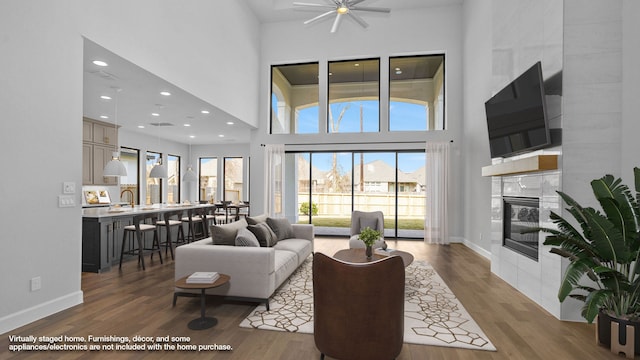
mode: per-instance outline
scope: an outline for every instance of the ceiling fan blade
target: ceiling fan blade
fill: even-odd
[[[364,28],[366,28],[368,27],[368,23],[367,23],[358,15],[353,12],[348,12],[348,15],[359,24]]]
[[[339,14],[339,12],[336,16],[336,19],[335,19],[332,27],[330,32],[333,33],[335,33],[336,32],[338,28],[340,23],[343,16],[343,14]]]
[[[337,8],[333,5],[329,5],[310,3],[295,2],[294,1],[293,6],[298,7],[309,7],[325,9],[333,9]]]
[[[386,13],[390,13],[391,9],[387,8],[375,7],[368,7],[352,6],[351,5],[350,10],[364,11],[377,12]]]
[[[335,13],[335,10],[331,10],[315,17],[304,22],[305,25],[307,25],[321,19],[326,17]]]

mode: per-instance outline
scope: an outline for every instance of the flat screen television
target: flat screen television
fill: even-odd
[[[551,144],[546,108],[544,86],[541,63],[539,61],[487,101],[485,105],[491,157],[505,157],[545,147]]]

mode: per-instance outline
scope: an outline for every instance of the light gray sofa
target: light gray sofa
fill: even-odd
[[[268,310],[269,306],[268,299],[275,291],[313,252],[314,229],[312,224],[292,224],[293,238],[278,241],[273,247],[257,247],[222,245],[214,245],[214,241],[211,237],[177,247],[175,251],[175,279],[177,280],[194,272],[201,271],[219,272],[230,276],[230,280],[227,284],[205,291],[209,294],[260,302],[265,302]],[[236,231],[247,223],[243,220],[229,224],[220,225],[221,229]],[[179,296],[188,293],[199,293],[199,290],[193,291],[176,288],[176,292]]]

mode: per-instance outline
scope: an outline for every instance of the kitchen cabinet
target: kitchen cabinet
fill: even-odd
[[[84,184],[93,184],[93,145],[87,143],[83,143],[83,156],[82,175],[83,173],[82,182]]]
[[[112,158],[112,154],[115,150],[115,147],[107,146],[93,145],[93,185],[118,185],[117,179],[118,178],[114,176],[108,177],[103,176],[103,171],[105,166]]]
[[[83,185],[118,185],[118,177],[103,177],[103,171],[104,167],[112,157],[112,153],[116,151],[117,135],[117,130],[115,125],[87,118],[83,118]]]
[[[82,272],[102,272],[110,270],[112,266],[117,266],[119,263],[124,229],[124,226],[132,224],[132,216],[122,216],[124,217],[83,218],[82,235]]]

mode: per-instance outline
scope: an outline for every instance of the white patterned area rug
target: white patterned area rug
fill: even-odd
[[[433,268],[426,261],[415,261],[406,268],[404,342],[408,343],[496,351],[495,347]],[[240,327],[270,330],[306,333],[313,333],[312,257],[309,257],[274,294],[270,299],[270,310],[266,311],[265,305],[259,305],[240,323]]]

